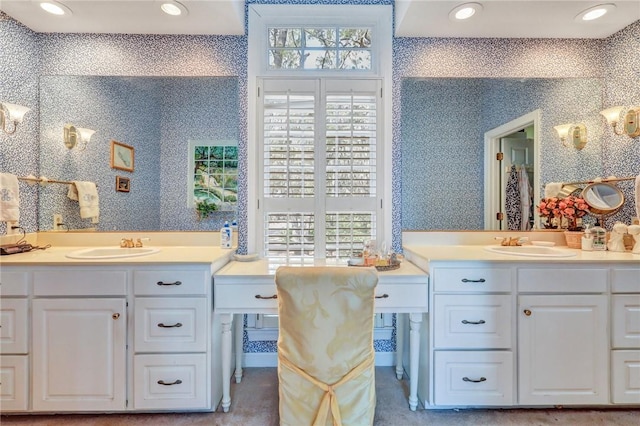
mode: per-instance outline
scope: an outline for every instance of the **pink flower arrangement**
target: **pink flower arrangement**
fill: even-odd
[[[538,207],[539,216],[549,218],[547,222],[550,227],[556,227],[553,223],[562,223],[562,217],[566,218],[567,225],[569,230],[575,230],[581,228],[577,224],[577,219],[581,218],[589,212],[589,208],[584,199],[574,196],[570,196],[563,198],[553,197],[542,199]]]

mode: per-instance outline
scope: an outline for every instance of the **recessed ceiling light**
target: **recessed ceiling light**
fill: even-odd
[[[613,4],[602,4],[587,9],[579,13],[574,19],[579,22],[596,20],[596,19],[600,18],[610,11],[617,7]]]
[[[484,9],[481,4],[477,3],[466,3],[458,6],[451,10],[449,14],[449,18],[454,21],[465,20],[470,18]]]
[[[39,4],[42,9],[51,14],[59,16],[71,16],[72,12],[68,7],[61,3],[57,1],[53,0],[48,0],[44,1],[40,1]]]
[[[176,16],[187,15],[188,11],[186,7],[181,3],[175,0],[162,0],[158,2],[162,11],[167,14],[172,16]]]

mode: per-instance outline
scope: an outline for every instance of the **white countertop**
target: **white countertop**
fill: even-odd
[[[66,254],[76,250],[87,248],[87,246],[76,247],[72,246],[61,246],[59,247],[51,247],[44,250],[34,250],[30,252],[10,255],[0,257],[0,266],[16,265],[21,266],[54,265],[58,266],[67,265],[71,266],[88,265],[104,265],[161,264],[192,264],[196,263],[207,264],[225,264],[236,250],[223,249],[218,246],[150,246],[161,249],[158,253],[142,256],[119,258],[93,259],[74,259],[66,257]]]
[[[565,246],[555,246],[561,249],[571,251],[576,256],[566,257],[538,257],[519,255],[500,254],[486,250],[484,245],[414,245],[403,245],[405,255],[411,259],[414,255],[427,261],[484,261],[518,263],[543,263],[547,264],[562,263],[576,264],[583,263],[622,263],[640,265],[640,255],[635,255],[630,252],[592,251],[584,251],[577,249],[572,249]]]

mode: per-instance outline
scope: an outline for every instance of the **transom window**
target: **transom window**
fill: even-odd
[[[372,28],[335,27],[331,28],[296,27],[290,28],[268,27],[268,69],[311,70],[370,70],[372,63],[372,52],[371,48]]]

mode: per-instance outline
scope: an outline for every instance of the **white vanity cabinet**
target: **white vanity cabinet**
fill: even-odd
[[[611,303],[611,322],[612,326],[611,345],[612,349],[611,353],[612,403],[617,404],[640,404],[640,268],[620,268],[612,272],[611,285],[612,298]]]
[[[28,311],[28,295],[29,275],[23,272],[3,270],[0,276],[0,412],[23,411],[27,410],[29,401],[28,394],[29,387],[28,382],[29,348]]]
[[[33,338],[32,411],[125,411],[126,405],[127,285],[127,274],[126,270],[108,269],[77,268],[61,269],[41,269],[33,273],[32,328]]]
[[[488,267],[471,264],[444,263],[435,265],[431,271],[433,286],[431,316],[433,320],[431,326],[433,349],[433,402],[439,406],[471,405],[476,406],[508,406],[515,402],[513,379],[513,331],[512,274],[510,269],[503,267]],[[424,366],[426,372],[430,369]]]
[[[44,266],[2,266],[1,304],[0,359],[0,406],[3,412],[97,412],[214,410],[222,397],[221,366],[220,356],[213,353],[212,347],[220,348],[220,324],[213,319],[212,279],[213,265],[208,263],[147,264],[143,263],[124,265],[111,263],[103,265]]]
[[[589,268],[565,265],[561,266],[518,267],[518,361],[519,403],[525,405],[592,405],[609,403],[608,344],[608,268]]]

